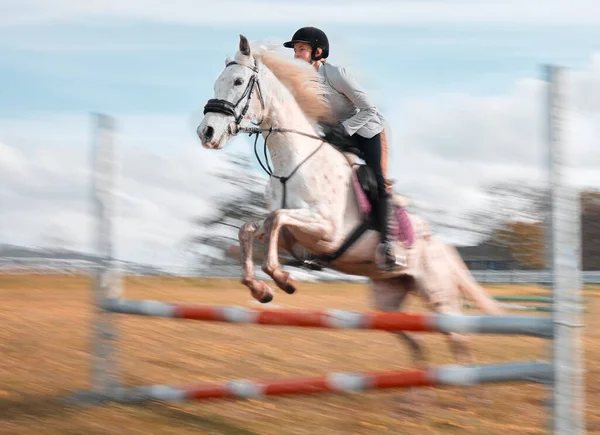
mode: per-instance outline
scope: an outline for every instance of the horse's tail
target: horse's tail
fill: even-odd
[[[494,315],[501,315],[506,314],[506,310],[503,309],[500,304],[485,291],[485,289],[476,282],[466,265],[456,250],[456,249],[448,246],[448,250],[451,251],[450,255],[453,259],[454,266],[458,281],[460,291],[474,302],[476,306],[486,313]]]

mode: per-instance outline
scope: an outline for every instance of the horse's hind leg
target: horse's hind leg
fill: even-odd
[[[417,288],[420,294],[432,311],[442,314],[447,313],[452,313],[454,314],[462,312],[462,301],[458,284],[451,275],[444,274],[445,268],[440,264],[436,264],[436,268],[427,268],[425,273],[417,282]],[[475,364],[475,359],[471,350],[468,337],[464,334],[453,332],[444,333],[447,337],[450,350],[455,360],[459,364]],[[486,395],[488,393],[484,386],[473,385],[465,386],[466,396],[471,399],[487,401]]]
[[[423,341],[421,337],[416,334],[410,333],[403,331],[394,331],[393,333],[400,339],[406,343],[407,343],[412,352],[413,358],[413,363],[416,368],[421,369],[425,369],[427,366],[426,362],[427,362],[426,354],[423,348]]]
[[[375,307],[379,310],[389,312],[399,310],[408,295],[414,288],[414,280],[410,277],[401,277],[384,280],[373,280],[372,289]],[[426,353],[424,349],[422,336],[417,333],[411,333],[404,331],[392,331],[393,334],[407,345],[411,351],[414,368],[423,369],[427,368],[428,360]],[[424,391],[422,387],[411,387],[406,394],[402,394],[402,407],[408,405],[406,412],[412,415],[414,412],[414,404],[426,400],[432,399],[435,395],[429,392]]]
[[[449,264],[442,245],[438,245],[433,241],[424,246],[422,268],[422,272],[414,282],[417,293],[424,301],[430,310],[437,313],[462,313],[462,296],[453,265]],[[471,362],[472,358],[468,344],[468,339],[464,335],[452,332],[445,333],[449,341],[449,345],[455,359],[459,363]]]
[[[453,289],[441,290],[436,291],[430,288],[428,284],[424,286],[421,282],[418,286],[421,295],[424,299],[431,311],[441,314],[448,313],[459,313],[462,311],[451,301],[446,299],[447,295],[453,293]],[[469,364],[474,361],[469,344],[469,340],[466,335],[454,332],[448,332],[444,333],[448,340],[450,349],[456,362],[460,364]]]
[[[398,311],[404,302],[413,285],[410,280],[406,278],[392,278],[394,279],[373,280],[372,289],[375,308],[380,311],[389,312]],[[406,343],[411,351],[413,363],[415,367],[422,368],[426,368],[426,354],[424,350],[421,337],[417,334],[411,333],[404,331],[392,331],[400,340]]]

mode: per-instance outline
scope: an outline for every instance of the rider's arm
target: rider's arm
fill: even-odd
[[[377,115],[377,108],[351,75],[347,73],[343,67],[336,67],[336,74],[331,74],[330,77],[332,84],[336,89],[347,97],[359,110],[356,114],[341,123],[348,134],[352,135],[370,120]]]

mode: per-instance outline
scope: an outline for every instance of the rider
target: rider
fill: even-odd
[[[327,142],[344,147],[350,144],[362,152],[365,162],[373,171],[377,180],[379,203],[377,214],[379,218],[380,244],[377,249],[376,257],[379,268],[390,270],[399,265],[393,246],[392,231],[392,221],[389,217],[391,209],[390,192],[389,185],[385,177],[387,154],[384,132],[384,120],[378,109],[362,89],[343,67],[333,65],[325,61],[329,54],[329,45],[328,38],[322,30],[314,27],[303,27],[296,31],[290,41],[283,43],[284,47],[294,48],[294,57],[311,63],[319,73],[323,81],[330,89],[326,96],[331,107],[334,117],[338,123],[334,125],[322,125],[324,133],[323,138]]]

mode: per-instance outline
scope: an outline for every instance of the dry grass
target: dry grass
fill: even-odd
[[[447,388],[431,390],[373,392],[352,395],[308,396],[273,398],[263,401],[218,401],[176,404],[110,405],[94,408],[68,407],[58,400],[76,390],[88,388],[91,297],[87,280],[81,277],[2,277],[0,284],[0,434],[126,434],[255,434],[274,435],[309,434],[313,435],[402,433],[407,434],[546,434],[546,416],[543,404],[546,392],[541,386],[520,384],[487,385],[475,393],[475,399],[468,399],[463,388]],[[119,320],[122,342],[120,359],[125,383],[132,385],[160,383],[172,384],[240,378],[277,378],[296,375],[314,375],[332,371],[366,371],[410,367],[409,354],[405,346],[388,333],[368,331],[341,331],[196,322],[123,316]],[[127,297],[198,303],[253,305],[246,290],[234,281],[217,281],[149,278],[129,280],[126,284]],[[369,294],[366,286],[343,284],[302,284],[297,294],[292,296],[278,292],[274,303],[288,307],[369,309]],[[600,433],[600,382],[593,382],[600,374],[600,338],[597,316],[599,301],[597,289],[589,289],[585,339],[587,379],[587,421],[589,433]],[[489,336],[472,336],[471,341],[477,360],[489,362],[546,358],[547,342],[536,338]],[[446,341],[438,334],[426,334],[425,341],[434,364],[452,364]],[[511,287],[487,287],[494,294],[545,294],[541,288]],[[407,310],[421,310],[419,301],[411,299]]]

